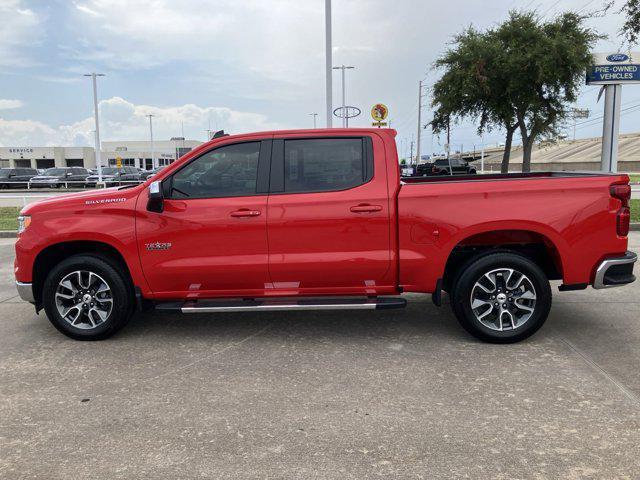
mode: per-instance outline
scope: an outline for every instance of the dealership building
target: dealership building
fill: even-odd
[[[152,153],[151,142],[147,141],[110,141],[102,142],[102,147],[101,156],[103,165],[116,166],[119,158],[122,165],[138,167],[148,170],[158,166],[163,166],[168,165],[204,142],[193,140],[186,140],[181,137],[175,137],[167,141],[154,141],[153,146],[153,157],[156,161],[152,163]]]
[[[5,168],[32,168],[43,169],[55,167],[77,167],[94,168],[96,164],[95,161],[94,149],[91,147],[0,147],[0,167]]]
[[[119,159],[121,164],[146,169],[167,165],[202,143],[201,141],[187,140],[181,137],[176,137],[166,141],[153,141],[153,162],[152,158],[151,141],[110,141],[102,142],[101,158],[103,166],[116,166]],[[0,168],[32,168],[43,169],[55,167],[82,167],[91,169],[96,168],[96,161],[93,147],[37,147],[24,146],[20,147],[0,147]]]

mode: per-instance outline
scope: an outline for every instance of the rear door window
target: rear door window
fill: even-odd
[[[366,183],[372,176],[374,167],[365,160],[365,138],[324,138],[320,139],[293,139],[284,141],[284,193],[318,192],[346,190]]]

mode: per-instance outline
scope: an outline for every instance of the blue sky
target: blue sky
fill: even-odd
[[[0,146],[91,145],[93,131],[91,84],[82,74],[95,70],[107,75],[99,80],[102,140],[148,139],[147,113],[154,113],[155,138],[164,139],[181,134],[182,124],[187,138],[204,139],[206,128],[224,128],[232,133],[279,128],[304,128],[312,126],[311,112],[318,112],[319,125],[324,124],[324,0],[198,0],[164,1],[86,0],[64,1],[0,0]],[[509,9],[533,8],[547,17],[565,9],[598,8],[603,0],[500,0],[492,1],[452,0],[448,2],[409,0],[334,0],[334,63],[357,66],[347,73],[347,103],[360,107],[364,114],[351,122],[351,126],[368,125],[370,105],[381,101],[389,106],[392,127],[399,129],[398,142],[404,151],[417,131],[417,83],[422,77],[432,84],[438,76],[430,67],[454,33],[471,24],[483,29],[504,19]],[[599,51],[616,51],[620,43],[617,32],[623,20],[617,14],[591,21],[593,26],[611,37],[597,46]],[[451,144],[468,146],[481,144],[472,122],[454,127]],[[596,104],[598,88],[586,87],[577,105],[600,115],[603,104]],[[638,131],[639,111],[631,108],[623,117],[622,132]],[[423,152],[442,150],[442,140],[423,130]],[[577,128],[578,137],[599,136],[601,125],[596,119]],[[623,105],[640,104],[640,86],[628,86],[623,93]],[[487,144],[502,142],[502,133],[496,130],[483,139]],[[334,105],[340,102],[339,73],[334,74]],[[423,121],[430,119],[429,108],[423,109]]]

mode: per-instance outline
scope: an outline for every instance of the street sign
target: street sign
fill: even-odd
[[[373,106],[371,110],[371,116],[375,122],[383,122],[388,116],[388,109],[385,104],[378,103]]]
[[[632,53],[625,53],[593,54],[593,63],[587,70],[586,81],[587,85],[603,85],[598,100],[604,91],[605,100],[603,120],[603,128],[601,162],[601,169],[606,172],[617,172],[617,160],[622,88],[623,84],[640,84],[640,52]]]
[[[593,54],[593,64],[588,68],[586,83],[590,85],[632,84],[640,83],[640,52],[626,54],[622,53],[604,54]]]
[[[374,126],[379,127],[377,128],[383,127],[388,125],[387,122],[381,122],[377,121],[379,122],[372,122],[372,126]]]

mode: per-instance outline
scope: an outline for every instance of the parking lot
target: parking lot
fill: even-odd
[[[406,311],[191,315],[147,314],[134,318],[127,328],[111,340],[95,343],[74,342],[61,335],[30,305],[19,301],[13,286],[13,239],[0,241],[0,479],[39,478],[48,479],[303,478],[473,478],[639,478],[640,459],[640,282],[621,289],[556,294],[550,320],[532,339],[516,345],[487,345],[474,340],[459,327],[448,307],[436,308],[427,296],[413,296]],[[640,252],[640,232],[631,236],[631,249]]]

